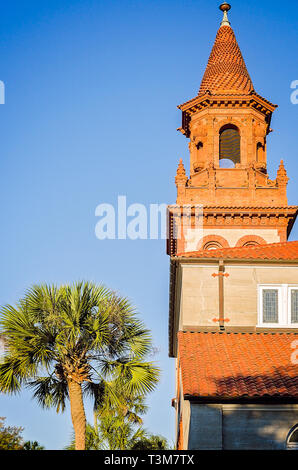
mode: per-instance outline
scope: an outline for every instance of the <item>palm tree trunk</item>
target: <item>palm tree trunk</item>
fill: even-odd
[[[85,450],[86,428],[86,419],[83,400],[81,385],[73,380],[68,380],[68,386],[70,402],[71,410],[71,414],[75,435],[75,446],[76,450]]]

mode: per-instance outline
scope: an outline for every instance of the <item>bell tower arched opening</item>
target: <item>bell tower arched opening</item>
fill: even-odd
[[[233,168],[240,163],[241,159],[240,150],[240,133],[238,128],[235,125],[229,124],[224,126],[220,129],[219,136],[219,164],[220,168]]]

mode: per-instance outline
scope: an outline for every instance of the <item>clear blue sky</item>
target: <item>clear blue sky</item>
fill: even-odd
[[[0,79],[6,83],[6,104],[0,106],[1,194],[1,265],[0,304],[15,302],[33,282],[70,282],[81,279],[102,282],[132,299],[153,334],[154,342],[159,351],[156,357],[163,371],[159,388],[149,399],[150,410],[144,423],[150,431],[174,439],[174,413],[170,405],[174,392],[174,360],[167,357],[169,261],[165,253],[165,241],[98,241],[95,236],[95,207],[102,202],[115,203],[118,195],[126,195],[129,203],[174,203],[176,193],[174,180],[178,159],[183,156],[188,166],[187,140],[175,130],[182,120],[177,105],[196,95],[221,18],[218,1],[184,0],[8,0],[0,2]],[[268,141],[269,175],[274,179],[280,159],[284,159],[291,180],[289,184],[289,203],[297,203],[297,123],[298,107],[290,103],[290,83],[297,78],[297,2],[268,0],[234,1],[230,18],[256,89],[261,95],[280,105],[271,123],[274,130]],[[6,416],[9,423],[24,426],[26,439],[37,439],[49,449],[58,449],[67,444],[71,430],[69,413],[62,415],[40,409],[27,391],[16,398],[0,396],[0,416]],[[297,240],[297,226],[290,237]]]

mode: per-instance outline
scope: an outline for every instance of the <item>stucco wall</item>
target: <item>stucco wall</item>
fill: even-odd
[[[220,405],[212,405],[208,406],[204,405],[194,405],[190,404],[189,423],[189,429],[188,440],[185,441],[185,444],[189,450],[222,450],[222,410]]]
[[[225,318],[229,320],[227,326],[256,326],[258,321],[258,285],[263,284],[287,284],[298,285],[298,267],[274,266],[242,266],[226,265],[225,272],[230,276],[224,278],[224,302]],[[208,267],[194,264],[184,264],[182,268],[181,306],[180,317],[180,330],[184,327],[203,326],[215,326],[213,319],[218,318],[219,305],[218,288],[218,278],[211,275],[218,272],[218,265],[215,264]]]
[[[211,405],[189,404],[189,430],[188,439],[184,441],[185,449],[194,450],[279,450],[286,449],[287,437],[290,431],[298,422],[298,405]],[[184,423],[186,427],[188,423]]]
[[[188,325],[210,325],[208,326],[214,325],[211,320],[218,315],[218,297],[217,293],[218,289],[218,281],[213,278],[212,274],[216,271],[216,267],[203,267],[199,268],[192,266],[182,268],[182,288],[181,295],[182,295],[181,304],[180,329]]]

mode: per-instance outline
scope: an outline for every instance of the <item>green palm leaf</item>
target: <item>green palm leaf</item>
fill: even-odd
[[[73,285],[56,286],[52,285],[33,285],[15,306],[7,305],[0,310],[0,336],[5,338],[5,355],[0,364],[0,391],[7,393],[18,393],[23,385],[32,388],[34,397],[43,408],[55,407],[57,412],[65,410],[67,400],[70,399],[72,416],[76,436],[77,448],[85,448],[86,421],[83,400],[84,395],[92,396],[95,409],[106,407],[123,409],[123,397],[134,397],[151,392],[157,384],[159,373],[158,367],[145,359],[152,347],[150,334],[138,317],[134,308],[128,300],[104,287],[86,282],[79,282]],[[128,415],[127,427],[138,420],[138,411],[131,411]],[[120,428],[121,419],[115,417],[114,425]]]

